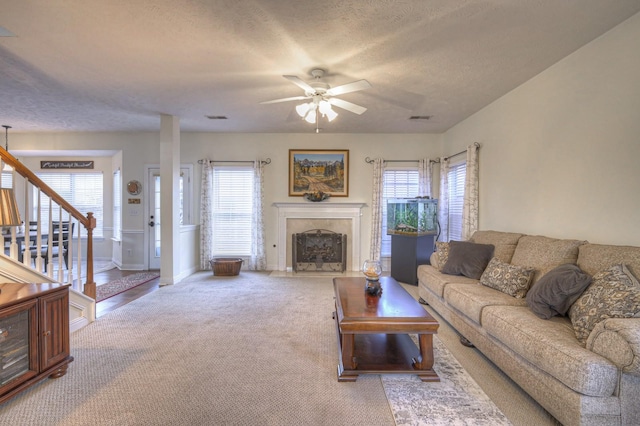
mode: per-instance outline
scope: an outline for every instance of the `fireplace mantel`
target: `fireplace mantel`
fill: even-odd
[[[360,260],[360,226],[362,213],[362,209],[367,204],[361,203],[323,202],[319,203],[309,202],[298,203],[292,202],[279,202],[272,205],[278,209],[278,270],[283,271],[287,270],[286,262],[287,246],[291,240],[287,233],[287,219],[347,219],[351,221],[351,241],[347,242],[351,250],[351,261],[350,270],[355,271],[359,270]]]

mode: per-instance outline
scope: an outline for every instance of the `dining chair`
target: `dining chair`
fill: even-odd
[[[49,256],[49,251],[51,248],[51,255],[52,259],[62,255],[66,269],[69,270],[68,248],[69,242],[73,237],[75,223],[63,222],[62,225],[54,222],[46,240],[51,243],[43,244],[39,249],[39,253],[45,260],[44,272],[47,272],[47,263]],[[32,257],[33,257],[38,255],[38,248],[36,247],[32,252]],[[60,241],[60,235],[62,235],[62,241]]]

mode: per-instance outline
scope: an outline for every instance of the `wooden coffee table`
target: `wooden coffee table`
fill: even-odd
[[[336,320],[339,352],[338,381],[356,381],[359,374],[387,374],[391,373],[416,374],[422,381],[435,382],[440,380],[432,367],[434,363],[432,337],[437,331],[439,324],[400,284],[390,277],[382,277],[380,281],[382,292],[379,296],[368,295],[365,291],[365,279],[354,277],[341,277],[333,279],[336,303],[336,310],[333,316]],[[408,334],[418,334],[419,348]]]

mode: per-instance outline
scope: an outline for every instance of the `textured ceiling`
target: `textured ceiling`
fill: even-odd
[[[182,131],[243,132],[310,132],[315,128],[295,116],[295,102],[262,105],[261,101],[302,95],[302,90],[281,76],[292,75],[311,81],[310,70],[317,67],[329,70],[325,81],[334,86],[365,78],[374,86],[364,91],[342,95],[343,99],[369,108],[362,116],[336,109],[340,114],[332,123],[320,122],[323,133],[438,133],[449,128],[639,11],[639,0],[404,0],[107,0],[0,0],[0,26],[16,37],[0,37],[0,123],[13,126],[12,132],[51,131],[158,131],[161,113],[180,116]],[[409,121],[414,116],[434,116],[428,121]],[[205,115],[226,116],[227,120],[208,120]]]

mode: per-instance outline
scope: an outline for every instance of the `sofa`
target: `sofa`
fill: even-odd
[[[499,231],[476,231],[467,242],[438,243],[436,251],[431,255],[431,264],[418,266],[418,291],[422,302],[429,305],[460,334],[462,342],[479,350],[560,422],[566,425],[640,425],[640,292],[640,286],[635,278],[640,277],[640,247],[593,244],[583,241]],[[623,277],[624,284],[632,293],[620,299],[603,290],[612,274]],[[599,315],[598,306],[629,302],[633,305],[630,312],[610,312],[594,318],[594,312]],[[463,247],[484,248],[484,265],[476,260],[477,253],[465,253]],[[534,296],[544,293],[538,289],[553,289],[552,298],[563,300],[534,300]],[[568,268],[573,280],[569,290],[564,290],[566,279],[557,279],[563,269],[566,276]],[[456,263],[470,263],[476,267],[475,276],[464,270],[465,265],[456,267]],[[543,304],[542,315],[538,306],[534,311],[535,303]],[[584,328],[585,318],[590,325]],[[580,289],[575,285],[580,280]]]

